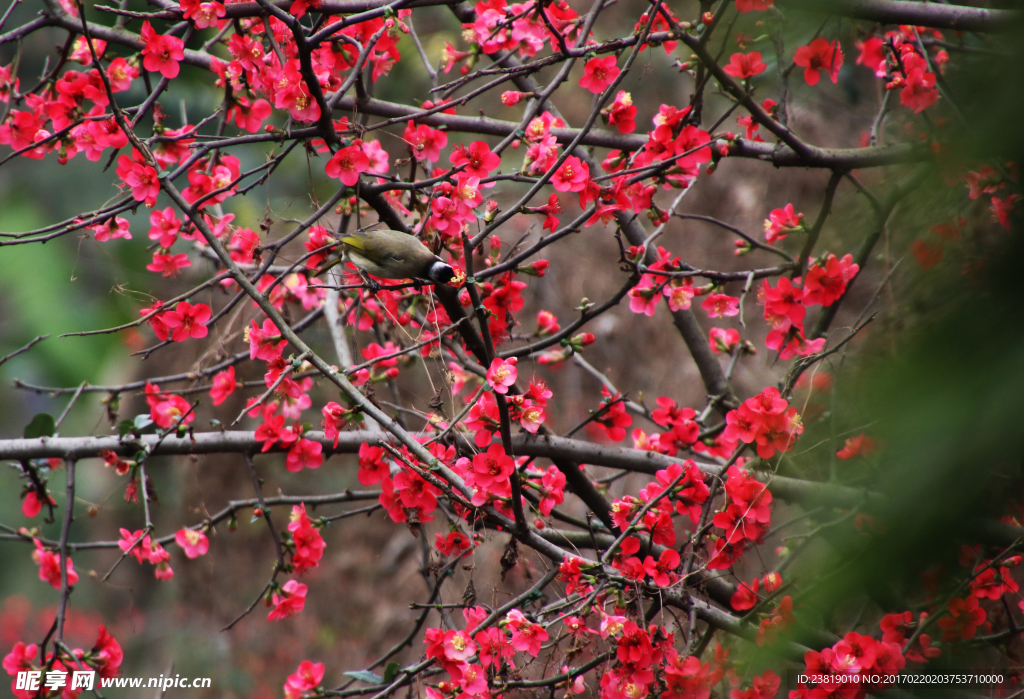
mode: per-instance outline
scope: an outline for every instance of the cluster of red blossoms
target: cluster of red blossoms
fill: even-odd
[[[120,532],[121,537],[117,544],[124,554],[133,556],[140,564],[145,562],[154,566],[154,577],[159,580],[169,580],[173,578],[174,572],[170,565],[170,554],[158,541],[142,530],[130,531],[121,527]],[[205,535],[197,533],[205,539]]]
[[[728,470],[725,485],[727,506],[715,515],[712,521],[716,528],[724,531],[715,541],[713,554],[706,566],[710,569],[726,569],[732,566],[742,555],[747,545],[751,543],[761,543],[763,535],[768,531],[771,523],[770,507],[773,497],[766,485],[734,464]]]
[[[564,634],[573,640],[574,647],[582,648],[598,637],[614,645],[613,666],[601,676],[600,695],[607,699],[644,699],[655,687],[660,676],[668,691],[663,695],[672,699],[708,696],[710,689],[729,673],[728,654],[718,643],[714,662],[701,663],[696,657],[683,657],[674,649],[674,636],[664,628],[653,624],[645,628],[624,616],[625,609],[617,608],[610,614],[605,611],[607,595],[598,595],[592,611],[599,620],[598,628],[589,628],[586,617],[569,614],[557,618],[554,622],[561,622]],[[507,670],[515,670],[515,654],[520,651],[535,658],[539,653],[543,642],[548,640],[551,623],[537,623],[515,608],[500,620],[481,607],[463,609],[467,627],[461,630],[433,628],[426,631],[427,658],[435,661],[448,675],[448,679],[428,686],[426,692],[430,699],[489,699],[493,696],[490,687]],[[562,668],[569,676],[562,685],[570,696],[588,691],[582,675],[572,676],[567,666]],[[759,690],[764,683],[772,686],[774,674],[770,672],[754,681],[754,692],[748,699],[767,699],[774,694]],[[779,687],[775,677],[774,690]]]
[[[859,266],[852,261],[852,255],[848,254],[841,259],[830,254],[816,260],[810,260],[807,271],[803,278],[781,277],[773,288],[765,279],[758,293],[758,301],[764,305],[764,317],[772,327],[764,341],[767,347],[778,352],[781,359],[789,359],[795,356],[806,356],[821,351],[825,342],[824,337],[809,341],[804,334],[804,321],[809,305],[830,306],[842,297],[850,281],[859,272]]]
[[[726,416],[727,423],[723,436],[725,440],[732,442],[756,443],[757,454],[764,459],[771,458],[777,452],[787,452],[794,446],[797,436],[803,432],[803,425],[800,417],[795,408],[789,407],[788,403],[775,387],[767,387],[759,394],[746,400],[739,408],[729,411]]]
[[[868,691],[880,691],[888,686],[883,678],[897,674],[905,665],[907,660],[899,643],[876,639],[854,632],[847,634],[830,648],[820,651],[808,651],[805,655],[806,673],[822,680],[812,689],[800,682],[790,695],[794,699],[816,699],[828,697],[840,699],[862,699]]]
[[[538,657],[543,642],[550,638],[543,626],[530,620],[518,609],[511,609],[498,625],[493,625],[496,620],[484,607],[463,608],[463,613],[466,623],[465,629],[445,631],[439,628],[428,628],[425,633],[426,657],[435,661],[448,675],[449,679],[427,688],[426,694],[429,699],[452,699],[456,697],[490,699],[488,676],[504,667],[515,668],[514,657],[517,652],[524,652],[533,657]]]
[[[97,632],[97,639],[93,647],[88,651],[78,648],[70,650],[77,662],[72,662],[67,657],[55,658],[53,653],[48,653],[45,658],[35,659],[39,651],[39,646],[18,641],[10,652],[3,658],[2,666],[9,676],[15,677],[21,672],[39,671],[68,673],[64,677],[70,677],[72,672],[85,667],[95,670],[101,678],[113,678],[119,675],[124,656],[120,645],[104,626],[100,625]],[[34,699],[38,694],[38,690],[18,689],[17,680],[11,680],[11,693],[18,699]],[[71,689],[71,682],[67,681],[64,687],[60,688],[60,699],[77,699],[82,692],[82,688]]]
[[[917,114],[932,106],[939,97],[935,73],[930,69],[933,64],[942,73],[949,60],[948,52],[940,45],[944,38],[941,31],[924,27],[902,25],[896,30],[887,32],[882,36],[872,36],[856,44],[860,51],[856,63],[874,71],[877,77],[886,80],[886,90],[900,89],[900,103]],[[932,46],[934,50],[930,54],[923,40],[925,35],[935,42]]]

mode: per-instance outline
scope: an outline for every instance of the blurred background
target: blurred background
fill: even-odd
[[[892,510],[870,512],[879,527],[837,526],[834,535],[805,546],[790,573],[805,582],[799,614],[812,627],[839,629],[875,621],[893,600],[928,604],[920,573],[941,564],[951,574],[960,542],[976,541],[977,520],[1019,512],[1024,364],[1019,239],[991,222],[986,199],[968,200],[963,175],[983,162],[1017,162],[1021,144],[1021,54],[1015,37],[944,32],[952,57],[943,80],[942,103],[932,117],[894,108],[883,123],[882,143],[938,139],[938,164],[897,209],[832,328],[835,342],[860,318],[876,317],[844,350],[822,363],[794,400],[809,427],[779,472],[889,492]],[[237,532],[218,526],[208,556],[189,561],[172,545],[174,581],[155,582],[150,569],[126,560],[107,582],[99,581],[118,557],[111,550],[79,552],[73,561],[82,578],[73,596],[68,631],[71,647],[91,647],[98,622],[106,625],[125,648],[124,674],[212,676],[214,688],[196,696],[279,697],[283,680],[303,658],[327,663],[327,686],[341,684],[343,671],[361,669],[406,635],[417,612],[408,603],[427,598],[421,541],[380,512],[345,520],[324,531],[328,550],[321,566],[303,578],[310,588],[306,611],[279,623],[268,623],[262,606],[228,633],[219,631],[262,590],[275,557],[264,523],[240,515]],[[211,275],[216,268],[196,254],[182,277],[168,281],[144,269],[150,258],[147,209],[130,216],[134,240],[99,243],[78,231],[46,243],[0,247],[0,357],[47,332],[52,337],[0,367],[0,438],[19,437],[34,413],[60,414],[69,399],[16,389],[14,379],[41,386],[114,385],[209,365],[216,354],[243,348],[239,325],[224,327],[213,343],[185,343],[141,359],[130,354],[156,343],[149,328],[89,337],[58,338],[59,334],[114,326],[137,318],[139,310]],[[846,59],[837,82],[808,87],[795,72],[791,81],[791,126],[805,141],[823,147],[857,147],[871,128],[882,96],[882,83],[854,60],[871,23],[802,14],[785,7],[786,56],[817,34],[841,40]],[[599,338],[584,357],[633,399],[652,405],[658,395],[701,410],[706,392],[665,307],[650,319],[621,305],[586,328]],[[820,207],[828,173],[728,158],[692,186],[676,211],[717,217],[759,238],[769,212],[790,202],[812,222]],[[116,195],[116,175],[80,155],[61,167],[52,156],[41,162],[18,157],[0,167],[0,232],[23,232],[94,210]],[[530,278],[519,330],[532,333],[538,309],[552,310],[565,325],[584,296],[600,304],[623,284],[613,226],[596,225],[544,251],[552,266],[545,278]],[[252,497],[245,463],[235,455],[154,460],[150,472],[159,500],[153,515],[160,535],[200,520],[232,499]],[[265,240],[281,235],[334,191],[320,162],[297,149],[265,185],[224,204],[237,224],[254,228],[268,215],[273,222]],[[60,594],[39,580],[27,544],[0,540],[0,651],[20,640],[39,642],[51,622]],[[71,532],[74,540],[117,540],[119,527],[142,528],[142,512],[123,502],[123,479],[93,460],[80,467],[80,515]],[[648,130],[660,104],[687,105],[695,82],[672,65],[690,54],[683,46],[670,55],[658,47],[642,54],[621,87],[633,94],[639,132]],[[732,234],[695,220],[673,220],[657,242],[695,267],[727,271],[775,264],[763,251],[735,258]],[[530,584],[526,576],[543,565],[530,556],[502,582],[495,571],[506,538],[492,535],[444,589],[443,602],[459,602],[470,580],[483,603],[496,605]],[[598,405],[600,384],[570,361],[554,368],[521,363],[520,375],[542,377],[555,393],[548,424],[557,432],[568,431]],[[761,351],[740,361],[732,381],[741,399],[781,380],[790,366],[764,349],[765,323],[749,297],[745,324],[697,312],[703,327],[735,327]],[[354,457],[333,456],[318,470],[289,474],[280,455],[256,459],[268,494],[330,493],[357,486]],[[770,69],[755,81],[757,100],[776,96],[776,54],[761,22],[777,20],[777,13],[728,14],[730,23],[711,43],[724,52],[760,50]],[[855,251],[873,224],[870,203],[844,180],[817,250],[841,255]],[[207,73],[187,65],[161,101],[169,128],[195,122],[216,108],[222,96]],[[409,36],[402,36],[402,60],[372,88],[379,99],[415,105],[430,97],[431,81]],[[412,22],[435,66],[447,41],[464,50],[459,23],[445,7],[416,8]],[[23,89],[55,59],[66,34],[46,29],[24,39],[19,69]],[[744,580],[780,563],[778,547],[802,544],[814,527],[838,515],[828,511],[767,542],[757,560],[746,560],[737,575]],[[111,433],[102,393],[79,398],[59,430],[63,436]],[[27,520],[20,511],[18,470],[0,469],[0,524],[39,527],[45,536],[59,538],[59,525]],[[603,12],[594,32],[601,39],[628,34],[643,8],[637,0],[621,0]],[[553,100],[572,126],[583,122],[592,106],[575,87],[583,63]],[[880,199],[913,168],[898,166],[852,173]],[[432,392],[419,369],[410,368],[397,383],[403,402],[424,410]],[[856,462],[835,459],[846,437],[869,432],[883,448]],[[469,102],[460,112],[517,120],[522,107],[503,108],[494,93]],[[238,394],[220,408],[199,407],[196,429],[232,420],[244,403]],[[506,246],[540,231],[540,217],[518,216],[499,233]],[[393,159],[409,157],[397,126],[376,134]],[[731,104],[710,88],[703,126],[709,127]],[[334,357],[326,327],[320,322],[305,335],[324,356]],[[120,419],[147,411],[141,396],[125,393],[119,402]],[[503,183],[487,194],[505,207],[522,195],[519,185]],[[634,474],[611,485],[610,494],[634,493],[648,479]],[[265,147],[235,150],[244,170],[264,161]],[[15,8],[8,29],[28,21],[39,7],[29,2]],[[525,148],[506,150],[501,172],[518,170]],[[697,2],[668,3],[678,18],[696,19]],[[966,220],[952,240],[935,235],[933,226]],[[1018,649],[1011,642],[994,651],[993,662],[1016,661]],[[395,659],[404,664],[423,656],[419,638]],[[198,299],[217,307],[230,297],[208,290]],[[336,396],[322,387],[313,391],[314,408]],[[801,512],[778,501],[775,522]],[[134,104],[144,95],[138,80],[122,104]],[[239,379],[258,379],[263,367],[241,367]],[[917,240],[932,246],[926,260],[910,251]],[[804,241],[796,234],[781,245],[795,255]],[[12,62],[14,46],[0,46],[0,66]],[[578,210],[574,197],[563,199],[564,220]],[[428,541],[448,527],[442,522],[426,526]],[[666,207],[678,192],[662,191],[655,201]],[[719,128],[740,133],[735,114]],[[441,163],[463,137],[452,133]],[[752,37],[743,49],[735,43],[737,31]],[[55,473],[52,486],[63,493],[63,472]],[[288,512],[276,508],[281,528]],[[741,282],[725,289],[739,296]],[[569,0],[580,13],[589,5]]]

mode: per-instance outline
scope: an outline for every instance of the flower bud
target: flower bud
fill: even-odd
[[[518,268],[518,272],[534,277],[543,277],[546,273],[549,263],[547,260],[536,260],[529,265]]]
[[[575,336],[569,340],[569,344],[574,350],[579,351],[584,347],[596,341],[596,336],[592,333],[582,333],[576,336]]]
[[[569,350],[553,350],[540,354],[537,358],[537,362],[542,365],[549,366],[553,366],[559,364],[567,359],[571,353]]]
[[[525,97],[529,97],[528,93],[516,91],[507,91],[502,93],[501,98],[502,103],[507,107],[510,107],[515,105]]]
[[[709,27],[713,25],[714,21],[714,14],[709,11],[702,13],[701,20],[704,25]]]

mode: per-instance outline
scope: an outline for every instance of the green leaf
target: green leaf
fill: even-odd
[[[118,423],[117,430],[120,437],[123,438],[134,430],[134,423],[132,420],[124,419]]]
[[[133,425],[136,431],[141,431],[155,424],[149,414],[139,414],[134,418]]]
[[[53,436],[56,429],[54,416],[44,413],[39,413],[33,417],[32,421],[25,427],[23,434],[26,439],[37,438],[47,436]]]
[[[376,685],[381,685],[386,681],[382,677],[370,671],[353,671],[342,673],[365,683]]]
[[[396,676],[400,667],[399,663],[392,661],[386,667],[384,675],[384,683],[391,684]]]

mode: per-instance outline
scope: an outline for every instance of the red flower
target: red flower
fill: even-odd
[[[581,591],[588,586],[580,582],[580,578],[582,574],[580,565],[581,559],[574,557],[566,557],[559,566],[559,571],[558,580],[566,582],[566,594],[569,595],[578,590]]]
[[[207,536],[203,532],[193,529],[184,528],[175,533],[175,542],[182,548],[189,559],[193,559],[206,554],[209,549],[209,542]]]
[[[180,4],[183,11],[184,18],[192,21],[197,29],[207,28],[221,25],[221,19],[226,15],[226,9],[222,3],[214,1],[202,2],[199,0],[183,0]]]
[[[789,232],[802,230],[804,214],[795,212],[793,205],[790,203],[780,209],[775,209],[770,212],[769,218],[765,220],[764,227],[767,243],[771,244],[786,237]]]
[[[1009,216],[1015,210],[1017,203],[1022,197],[1018,194],[1012,194],[1002,199],[993,196],[990,201],[990,209],[994,220],[998,222],[1002,227],[1009,231],[1010,229],[1010,223]]]
[[[129,222],[121,217],[115,217],[104,222],[89,227],[94,233],[95,240],[99,242],[105,242],[112,239],[123,238],[128,240],[132,239]]]
[[[30,490],[24,496],[22,504],[22,511],[24,515],[29,518],[33,518],[38,515],[41,510],[44,503],[44,499],[36,490]],[[48,500],[50,505],[56,505],[55,501],[47,495],[45,499]]]
[[[177,424],[183,415],[187,415],[181,424],[188,424],[194,421],[195,413],[190,411],[192,406],[182,396],[170,395],[154,401],[151,407],[151,417],[160,428],[169,428]]]
[[[112,92],[121,92],[129,89],[133,79],[139,77],[139,73],[138,68],[128,63],[123,57],[118,57],[111,62],[107,69],[107,74],[111,84]]]
[[[455,149],[449,157],[449,161],[456,166],[466,165],[465,173],[471,176],[483,178],[501,165],[501,159],[499,155],[492,153],[487,143],[483,141],[475,141],[468,147],[461,145]]]
[[[436,163],[440,157],[440,149],[446,147],[448,139],[447,134],[443,131],[435,129],[423,124],[416,126],[410,121],[403,134],[403,138],[410,146],[413,155],[417,161],[425,160]]]
[[[900,94],[900,100],[902,105],[914,110],[915,114],[919,113],[931,106],[937,100],[939,95],[938,90],[935,86],[936,82],[935,74],[927,70],[927,62],[916,53],[904,53],[903,58],[903,66],[906,73],[904,86]]]
[[[714,327],[709,330],[709,346],[712,352],[717,353],[726,353],[731,354],[740,341],[740,336],[738,331],[731,328],[729,329]]]
[[[482,452],[474,456],[472,462],[472,480],[476,486],[488,491],[493,491],[503,485],[507,485],[509,479],[515,468],[515,464],[512,458],[506,454],[502,445],[497,443],[491,445],[486,452]]]
[[[883,49],[884,45],[884,41],[881,37],[873,36],[862,42],[858,41],[855,46],[860,49],[860,54],[856,60],[856,65],[863,65],[875,72],[876,77],[884,77],[886,73],[886,57]]]
[[[120,644],[116,640],[103,625],[99,625],[97,639],[91,651],[92,660],[96,663],[97,668],[101,677],[108,678],[116,677],[119,673],[119,669],[124,657]]]
[[[289,451],[286,460],[286,469],[291,472],[296,472],[300,471],[304,468],[315,469],[322,465],[323,461],[322,451],[323,447],[321,443],[304,438],[300,438]]]
[[[295,574],[301,574],[307,570],[318,566],[323,556],[325,548],[325,542],[319,531],[310,520],[303,504],[293,506],[288,530],[291,534],[294,549],[291,560]]]
[[[600,94],[617,78],[621,71],[616,65],[617,61],[616,56],[610,55],[602,58],[593,58],[587,62],[583,76],[580,80],[579,85],[596,94]]]
[[[766,459],[774,455],[776,451],[789,451],[795,442],[796,436],[802,433],[804,428],[795,408],[787,408],[788,402],[780,398],[778,390],[770,386],[757,396],[746,400],[740,407],[727,413],[726,418],[727,425],[722,437],[730,441],[756,442],[759,456]]]
[[[758,295],[759,299],[764,305],[764,318],[771,323],[773,330],[787,331],[792,327],[802,331],[807,310],[804,304],[804,291],[799,287],[794,285],[788,277],[781,277],[774,289],[769,285],[768,280],[764,280]]]
[[[182,224],[181,220],[177,217],[172,207],[167,207],[162,210],[154,210],[150,215],[150,221],[151,227],[148,234],[150,240],[159,241],[160,247],[166,249],[172,247],[177,240]]]
[[[723,67],[724,72],[734,77],[741,79],[748,79],[765,71],[767,66],[762,59],[761,52],[754,51],[746,54],[740,53],[733,53],[728,64]]]
[[[234,392],[238,385],[235,375],[234,366],[229,368],[216,374],[213,379],[213,384],[210,391],[210,395],[214,405],[220,405],[225,402],[228,396]]]
[[[569,156],[552,176],[551,183],[555,190],[562,192],[568,191],[579,192],[583,190],[590,177],[589,166],[582,162],[576,156]]]
[[[238,127],[250,133],[255,133],[260,130],[263,123],[272,113],[272,108],[269,102],[263,99],[257,99],[250,105],[249,101],[243,97],[236,95],[233,104],[228,113],[228,120],[233,119]]]
[[[193,304],[183,301],[178,303],[174,310],[163,314],[162,318],[167,327],[172,330],[171,339],[176,342],[182,342],[190,338],[200,339],[207,336],[208,330],[205,324],[211,319],[211,308],[205,304]]]
[[[313,663],[305,659],[299,665],[295,674],[288,676],[284,685],[285,696],[291,699],[314,689],[322,682],[326,666],[322,663]]]
[[[259,359],[265,361],[270,361],[280,356],[287,341],[282,338],[280,332],[274,322],[268,318],[264,320],[261,327],[257,326],[255,320],[250,321],[250,326],[246,330],[245,339],[250,345],[250,359]]]
[[[435,535],[435,546],[439,553],[445,556],[459,555],[470,548],[470,543],[462,532],[449,532],[448,536],[443,536],[439,533]]]
[[[307,586],[294,580],[290,580],[282,586],[280,593],[276,592],[272,593],[272,600],[274,607],[268,615],[268,620],[273,621],[284,619],[302,610],[305,604],[307,591]]]
[[[843,55],[838,41],[830,42],[823,38],[817,38],[808,45],[798,48],[793,59],[795,64],[805,68],[804,75],[807,84],[813,86],[817,84],[820,78],[819,71],[823,69],[827,71],[833,83],[837,83],[839,70],[843,62]]]
[[[131,157],[122,154],[118,158],[117,174],[124,184],[131,188],[133,197],[137,201],[143,202],[150,209],[155,203],[160,190],[160,186],[156,169],[146,163],[142,155],[133,149]]]
[[[623,91],[619,91],[612,105],[607,111],[608,121],[609,125],[615,126],[619,132],[624,134],[631,133],[636,130],[636,123],[637,107],[633,104],[630,93]]]
[[[804,304],[804,290],[795,286],[788,276],[779,277],[777,284],[773,290],[768,284],[768,278],[763,281],[757,298],[765,307],[764,317],[771,325],[773,330],[785,332],[794,327],[799,331],[804,330],[804,318],[807,314],[807,308]]]
[[[381,447],[375,447],[363,442],[359,450],[359,464],[358,479],[362,485],[373,485],[389,477],[390,468],[386,459],[387,451]]]
[[[736,611],[744,611],[753,608],[759,600],[757,593],[759,586],[759,579],[755,578],[750,584],[741,582],[732,596],[730,602],[730,606]]]
[[[501,100],[504,106],[509,107],[513,106],[519,103],[523,97],[531,96],[527,93],[516,91],[507,91],[502,93]]]
[[[843,460],[852,458],[858,455],[871,453],[875,447],[874,440],[863,434],[853,437],[847,439],[843,448],[837,452],[837,458]]]
[[[61,555],[45,549],[39,539],[34,540],[36,548],[32,554],[33,561],[39,566],[39,579],[50,584],[54,588],[60,590],[62,586]],[[67,560],[67,571],[68,585],[73,586],[78,582],[79,576],[74,570],[73,563],[70,556]]]
[[[550,638],[547,631],[539,624],[528,621],[518,609],[510,610],[506,618],[508,628],[512,632],[511,645],[515,650],[524,651],[535,657],[539,654],[542,643]]]
[[[3,660],[2,666],[9,675],[14,676],[20,672],[32,669],[32,662],[36,655],[39,647],[35,644],[26,645],[22,640],[15,643],[10,653],[5,656]],[[29,696],[34,696],[34,694],[29,693]]]
[[[147,19],[141,28],[141,37],[145,45],[142,50],[144,68],[151,72],[160,72],[165,78],[170,79],[176,78],[180,71],[179,63],[184,57],[184,42],[179,38],[167,35],[156,34]]]
[[[502,394],[507,394],[508,390],[516,381],[518,377],[516,366],[518,360],[515,357],[504,360],[496,357],[487,371],[486,376],[486,380],[493,390]]]
[[[357,144],[338,150],[326,164],[325,171],[329,177],[340,179],[342,183],[348,186],[354,186],[359,178],[359,174],[366,171],[369,166],[369,160],[362,148]]]
[[[725,294],[717,293],[710,294],[702,303],[701,307],[708,312],[709,317],[734,316],[739,314],[739,299]]]
[[[37,134],[39,139],[49,136],[49,132],[41,131],[45,121],[30,111],[13,111],[10,118],[0,128],[0,144],[10,145],[14,150],[21,150],[31,145],[37,141]],[[30,156],[31,151],[25,156]]]
[[[968,640],[974,638],[977,628],[986,621],[987,615],[984,609],[980,608],[978,598],[969,595],[966,599],[955,597],[949,601],[948,606],[950,616],[939,620],[938,625],[943,631],[943,641]]]
[[[625,438],[626,434],[625,428],[632,424],[632,418],[627,414],[624,402],[618,399],[622,397],[617,394],[613,398],[606,388],[602,388],[602,392],[605,398],[600,415],[594,419],[594,423],[602,428],[609,439],[616,442],[621,441]]]
[[[69,56],[70,60],[77,62],[84,66],[88,66],[93,63],[92,54],[89,47],[89,43],[85,39],[85,37],[79,36],[73,44],[71,52]],[[99,39],[93,39],[91,42],[97,56],[102,57],[108,42]]]
[[[859,266],[852,261],[852,255],[848,254],[838,260],[834,254],[829,254],[827,258],[817,261],[811,265],[807,272],[804,283],[804,296],[803,300],[805,304],[819,304],[823,306],[830,306],[843,295],[849,282],[859,272]]]
[[[736,0],[735,4],[738,12],[743,13],[754,11],[763,11],[774,5],[774,0]]]
[[[644,568],[646,572],[658,587],[668,587],[673,584],[679,578],[672,572],[680,566],[680,556],[673,548],[667,548],[660,556],[657,562],[649,555],[645,557],[644,564]]]

